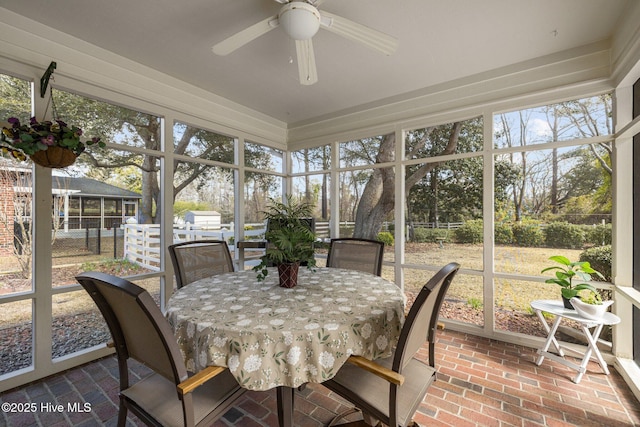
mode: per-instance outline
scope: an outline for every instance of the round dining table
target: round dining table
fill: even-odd
[[[279,286],[277,269],[271,267],[265,281],[258,281],[256,271],[248,270],[217,275],[194,282],[176,291],[169,299],[166,315],[172,326],[188,370],[196,372],[210,365],[227,367],[242,387],[252,390],[278,389],[280,425],[291,425],[292,397],[282,392],[283,388],[293,389],[310,382],[320,383],[331,378],[352,354],[374,359],[390,356],[397,342],[404,319],[404,294],[397,285],[378,276],[358,271],[335,268],[314,268],[300,267],[297,287],[285,288]],[[283,397],[291,402],[279,402]]]

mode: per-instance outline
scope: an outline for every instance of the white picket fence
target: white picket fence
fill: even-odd
[[[229,243],[233,242],[234,233],[232,225],[228,227],[221,227],[217,229],[187,224],[180,226],[174,225],[173,230],[173,242],[178,243],[186,241],[203,240],[223,240]],[[264,235],[264,229],[260,232]]]
[[[125,224],[124,247],[124,257],[129,261],[137,264],[153,271],[159,271],[160,267],[159,259],[160,255],[160,225]]]
[[[159,271],[161,250],[160,241],[160,225],[154,224],[126,224],[124,238],[124,257],[129,261],[153,271]],[[225,240],[229,245],[231,251],[235,250],[233,238],[234,234],[232,224],[229,228],[223,227],[216,229],[205,228],[201,226],[187,224],[185,225],[173,225],[173,242],[177,243],[186,241],[205,240]],[[259,238],[264,235],[265,228],[255,228],[250,230],[246,230],[244,234],[246,239]],[[259,227],[261,223],[253,226]]]
[[[125,224],[124,245],[124,258],[152,271],[159,271],[161,250],[160,241],[160,225],[154,224]],[[233,224],[221,224],[219,228],[206,227],[201,225],[181,224],[173,224],[173,243],[188,241],[203,240],[207,239],[224,240],[228,243],[231,251],[235,251]],[[251,228],[244,231],[245,240],[264,238],[265,229],[264,224],[248,224]],[[329,236],[329,222],[316,222],[316,234],[322,238]]]

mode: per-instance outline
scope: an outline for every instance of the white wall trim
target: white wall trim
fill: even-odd
[[[635,80],[633,77],[639,75],[640,63],[640,28],[637,23],[640,22],[640,2],[630,2],[630,6],[626,12],[624,18],[619,26],[612,39],[611,60],[612,68],[611,75],[616,87],[632,85]]]
[[[459,115],[482,114],[483,109],[490,108],[497,110],[505,108],[522,108],[523,103],[549,103],[552,98],[569,98],[589,92],[602,92],[613,89],[610,79],[610,45],[608,41],[604,41],[494,70],[421,90],[406,96],[383,99],[377,103],[335,113],[330,116],[290,125],[288,139],[290,149],[294,150],[324,143],[330,140],[344,140],[361,131],[384,127],[393,132],[394,124],[413,122],[444,112],[455,113]]]

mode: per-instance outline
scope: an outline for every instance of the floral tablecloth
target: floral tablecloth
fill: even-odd
[[[389,356],[397,341],[404,318],[404,297],[400,289],[394,284],[379,277],[362,272],[333,268],[317,268],[313,270],[301,267],[297,286],[290,289],[278,287],[278,272],[272,268],[264,282],[258,282],[254,271],[250,270],[219,275],[192,283],[175,292],[169,300],[166,315],[174,330],[188,370],[198,371],[209,365],[227,366],[242,386],[254,390],[265,390],[280,386],[297,387],[308,382],[321,382],[333,377],[351,354],[373,359]]]

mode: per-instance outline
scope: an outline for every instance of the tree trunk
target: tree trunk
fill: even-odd
[[[139,217],[139,223],[144,224],[153,224],[153,203],[154,199],[153,182],[157,174],[153,172],[142,172],[142,194]],[[150,171],[149,164],[154,157],[150,156],[144,156],[143,164],[143,170]]]
[[[156,207],[160,205],[160,193],[158,179],[158,174],[157,157],[149,155],[144,155],[141,168],[142,172],[142,197],[139,222],[143,224],[147,224],[160,223],[162,209],[155,209],[156,214],[154,217],[154,202]],[[149,149],[160,150],[160,121],[150,117],[146,126],[136,127],[139,135],[145,142],[145,147]]]
[[[376,240],[384,221],[393,210],[394,206],[394,194],[395,180],[393,168],[385,168],[381,169],[375,169],[364,190],[356,211],[354,237]]]
[[[438,219],[439,221],[438,212],[438,187],[437,172],[437,168],[433,168],[435,169],[431,173],[431,178],[430,180],[431,192],[434,196],[433,206],[429,213],[429,222],[432,222],[434,224],[434,228],[438,228]]]
[[[411,203],[406,203],[406,209],[407,215],[406,224],[408,232],[406,237],[410,241],[414,241],[415,239],[415,229],[413,221],[413,217],[411,207]]]
[[[395,198],[395,172],[393,167],[374,169],[366,185],[356,211],[354,237],[371,239],[375,240],[389,214],[393,213]],[[376,158],[376,163],[384,163],[393,161],[395,150],[395,132],[384,136],[380,144],[379,152]],[[405,178],[405,191],[407,192],[428,173],[439,166],[440,162],[426,163],[419,168],[411,175]],[[455,152],[462,125],[461,121],[453,124],[447,145],[438,155],[447,155]]]

